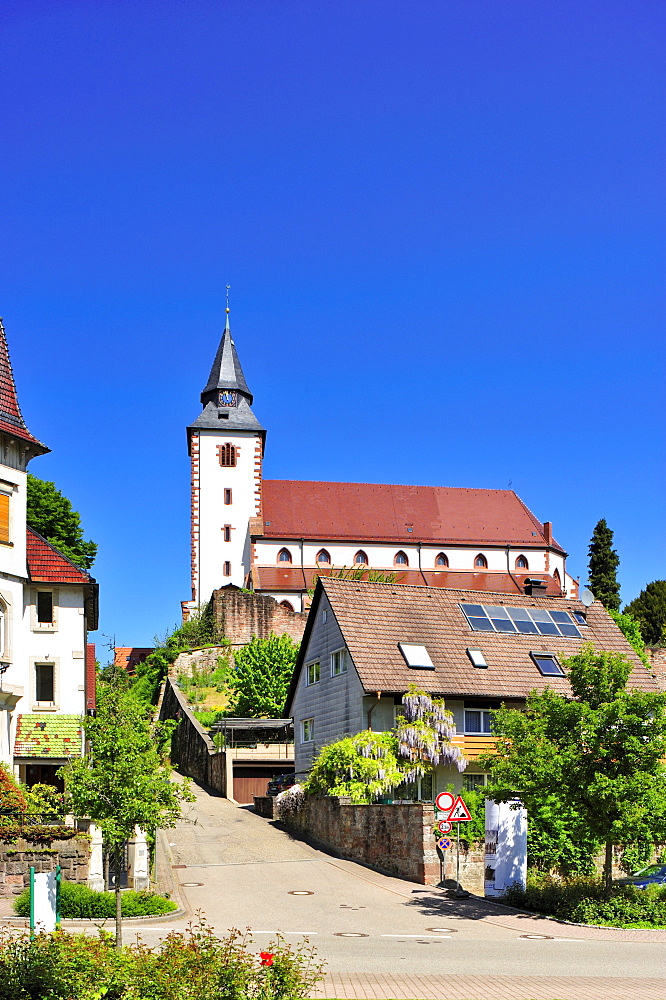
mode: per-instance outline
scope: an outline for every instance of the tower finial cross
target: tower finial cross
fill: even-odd
[[[229,291],[231,286],[228,283],[226,286],[226,308],[225,310],[227,314],[230,312],[229,303]]]

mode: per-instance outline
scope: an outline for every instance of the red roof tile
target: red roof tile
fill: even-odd
[[[528,548],[547,544],[543,526],[513,491],[383,484],[264,480],[262,486],[262,504],[265,538],[280,538],[407,542],[422,541],[439,544],[510,545]],[[561,551],[561,547],[553,540],[552,546]]]
[[[389,568],[385,572],[396,572],[396,584],[419,586],[427,585],[438,588],[471,590],[510,594],[515,593],[524,594],[524,579],[535,578],[533,574],[513,574],[494,572],[458,571],[444,570],[440,571],[411,569],[404,570]],[[273,566],[252,566],[251,580],[254,590],[265,592],[300,592],[306,589],[312,589],[317,575],[326,578],[336,571],[280,564]],[[536,578],[541,579],[547,584],[546,595],[560,597],[562,593],[559,583],[549,575],[539,574]],[[367,572],[362,578],[367,581]]]
[[[93,583],[93,579],[87,572],[79,568],[32,528],[27,527],[27,554],[28,570],[31,581],[38,583]]]
[[[4,328],[0,318],[0,432],[19,438],[34,445],[36,453],[45,453],[50,450],[36,439],[29,431],[20,411]]]

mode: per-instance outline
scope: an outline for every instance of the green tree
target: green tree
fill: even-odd
[[[632,666],[624,656],[608,652],[597,652],[587,643],[578,654],[564,661],[574,698],[568,699],[550,690],[529,695],[525,712],[502,707],[493,714],[493,734],[497,742],[495,750],[481,756],[478,763],[492,775],[485,794],[496,801],[507,801],[519,794],[528,811],[542,814],[546,804],[554,816],[566,817],[574,836],[605,843],[604,879],[607,896],[611,891],[613,845],[658,841],[666,815],[666,694],[655,694],[625,689]]]
[[[626,612],[621,612],[609,609],[609,615],[620,629],[636,653],[641,659],[645,666],[651,669],[650,662],[645,651],[645,644],[643,640],[641,626],[638,620],[632,615]]]
[[[238,716],[250,718],[282,718],[299,647],[287,634],[279,635],[271,635],[263,640],[254,636],[250,643],[238,650],[234,655],[235,668],[230,678],[230,686],[235,695],[233,710]]]
[[[79,515],[73,508],[70,501],[58,490],[53,482],[44,481],[28,473],[27,480],[27,523],[68,558],[83,570],[90,570],[97,553],[97,544],[91,541],[84,541]]]
[[[633,601],[625,607],[624,613],[632,615],[639,623],[644,641],[651,647],[666,643],[666,580],[658,580],[649,583]]]
[[[619,558],[612,546],[613,538],[613,532],[608,527],[606,520],[602,518],[596,524],[589,546],[589,576],[588,585],[595,597],[608,609],[619,610],[620,604],[620,589],[616,574],[619,564]]]
[[[83,724],[91,749],[84,757],[72,759],[61,771],[75,814],[91,819],[100,826],[105,843],[114,851],[116,878],[116,947],[121,948],[122,939],[120,885],[120,862],[122,845],[133,836],[137,825],[147,832],[153,832],[159,827],[172,827],[180,815],[181,803],[194,799],[187,784],[175,784],[171,779],[172,770],[168,762],[170,742],[175,723],[151,723],[143,707],[120,686],[101,684],[98,689],[98,706],[96,717],[85,717]]]

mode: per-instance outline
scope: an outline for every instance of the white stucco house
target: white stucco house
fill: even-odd
[[[54,773],[70,756],[82,754],[81,716],[95,708],[95,651],[87,642],[88,631],[97,629],[98,587],[93,578],[70,561],[26,524],[27,469],[31,460],[50,451],[27,428],[19,406],[4,328],[0,321],[0,759],[29,785],[40,782],[59,784]]]

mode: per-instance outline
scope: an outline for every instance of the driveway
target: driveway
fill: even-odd
[[[579,928],[527,915],[475,898],[464,901],[450,900],[440,890],[381,875],[355,863],[336,858],[293,838],[273,823],[257,816],[249,807],[240,807],[193,786],[197,798],[176,828],[167,834],[164,843],[180,892],[191,913],[201,912],[220,934],[229,927],[250,928],[257,946],[265,946],[278,931],[295,944],[306,935],[327,963],[327,996],[508,997],[597,997],[612,1000],[617,997],[666,1000],[666,932]],[[147,941],[165,932],[157,927],[140,931]],[[519,992],[517,976],[527,992]]]

